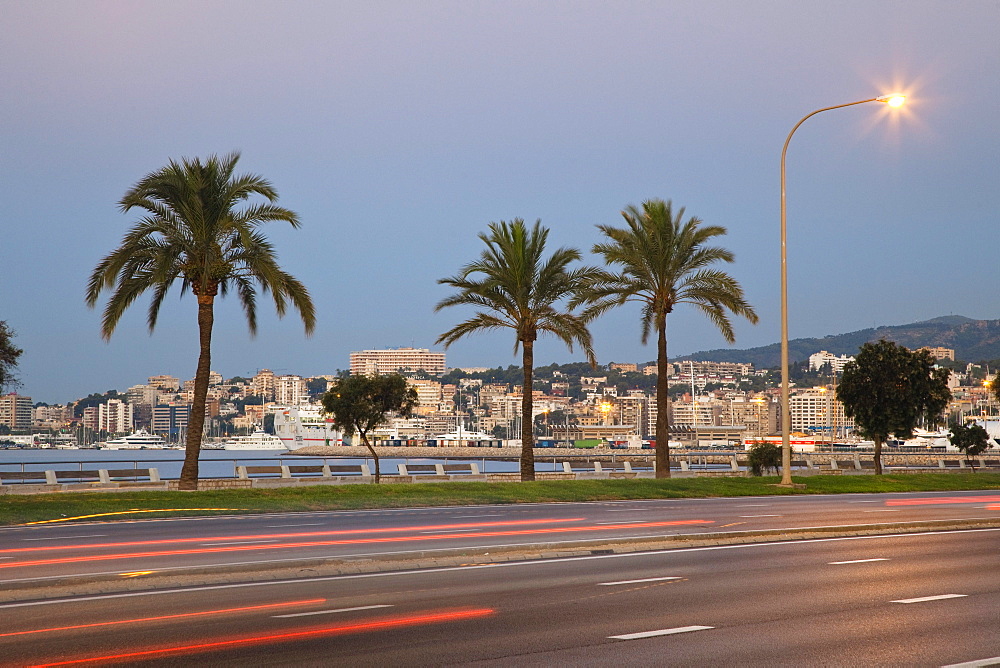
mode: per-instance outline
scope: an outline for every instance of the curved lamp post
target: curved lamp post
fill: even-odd
[[[791,486],[790,410],[789,395],[788,313],[787,308],[787,261],[786,238],[786,155],[789,143],[797,129],[809,118],[822,112],[872,102],[882,102],[894,107],[901,107],[905,102],[905,95],[886,95],[818,109],[804,116],[792,129],[786,139],[782,150],[780,172],[781,181],[780,228],[781,257],[780,261],[781,317],[781,372],[782,376],[781,393],[782,453],[782,473],[781,486]]]

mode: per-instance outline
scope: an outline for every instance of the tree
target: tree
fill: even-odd
[[[416,389],[407,386],[406,378],[399,374],[385,375],[354,375],[339,379],[324,394],[321,400],[324,410],[333,417],[334,425],[348,436],[358,433],[363,443],[369,450],[374,460],[376,484],[380,481],[380,465],[378,453],[369,440],[367,433],[386,422],[391,412],[408,418],[417,402]]]
[[[782,464],[782,450],[780,446],[764,441],[751,444],[748,453],[748,465],[752,476],[762,476],[765,470],[772,470],[777,473]]]
[[[985,428],[973,422],[967,424],[955,423],[951,425],[949,437],[950,443],[964,453],[967,463],[975,472],[975,466],[972,459],[979,456],[989,448],[990,444],[989,435]]]
[[[278,315],[283,317],[290,303],[300,314],[308,336],[315,327],[315,311],[306,287],[279,266],[274,248],[259,228],[267,222],[283,221],[298,229],[300,222],[295,212],[276,205],[277,193],[269,181],[255,174],[233,175],[240,154],[236,153],[220,158],[171,160],[168,165],[141,178],[119,202],[120,211],[142,210],[143,217],[124,235],[122,244],[101,260],[91,275],[86,294],[87,304],[93,308],[104,290],[113,291],[103,312],[101,333],[108,341],[125,311],[144,292],[153,291],[146,320],[151,333],[155,327],[161,305],[171,285],[180,280],[181,295],[190,290],[196,298],[200,349],[180,489],[197,489],[199,456],[202,438],[211,359],[211,344],[215,298],[234,290],[241,302],[251,336],[256,335],[257,288],[271,294]],[[263,197],[267,202],[246,202],[253,196]]]
[[[592,252],[602,256],[606,264],[616,271],[601,271],[586,289],[582,300],[589,304],[585,315],[591,319],[611,308],[636,301],[642,306],[641,339],[645,345],[652,330],[656,333],[657,351],[655,454],[657,478],[669,477],[669,422],[667,341],[666,334],[667,317],[678,304],[690,304],[708,316],[729,343],[734,343],[735,337],[728,313],[744,317],[754,324],[758,320],[755,310],[746,302],[741,285],[728,274],[710,267],[718,262],[733,263],[734,255],[724,248],[706,245],[715,237],[727,234],[723,226],[704,226],[696,216],[684,221],[684,208],[674,212],[670,201],[654,199],[643,202],[641,209],[629,205],[622,213],[626,225],[623,229],[602,224],[598,228],[608,241],[594,245]]]
[[[592,279],[595,269],[588,267],[570,268],[580,257],[579,250],[561,247],[547,257],[543,256],[549,231],[538,220],[530,230],[521,218],[509,222],[489,223],[489,233],[480,233],[479,237],[487,246],[478,259],[466,265],[453,277],[441,279],[437,282],[455,288],[459,291],[438,303],[435,310],[461,305],[480,308],[475,315],[442,334],[436,341],[448,346],[469,333],[511,328],[515,334],[514,352],[522,351],[522,452],[520,460],[521,480],[535,480],[534,465],[532,417],[534,345],[539,333],[549,333],[563,341],[570,350],[578,343],[592,365],[596,364],[586,318],[561,305],[574,299],[583,285]]]
[[[936,423],[951,397],[947,382],[950,370],[935,367],[935,360],[927,350],[912,351],[885,339],[863,344],[854,361],[846,363],[837,392],[837,399],[843,403],[846,416],[854,419],[859,433],[874,442],[875,474],[882,474],[881,451],[883,445],[890,435],[904,440],[912,438],[914,429],[921,417]]]
[[[14,331],[8,327],[6,321],[0,321],[0,393],[2,393],[5,387],[16,387],[19,383],[14,371],[17,367],[18,359],[24,351],[14,346],[12,340],[17,335]]]

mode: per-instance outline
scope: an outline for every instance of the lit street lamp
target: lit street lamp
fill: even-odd
[[[781,194],[780,209],[780,277],[781,303],[781,372],[782,376],[781,395],[782,451],[782,473],[781,486],[792,486],[791,473],[790,424],[788,336],[787,289],[786,215],[786,155],[789,144],[795,132],[807,119],[821,112],[872,102],[883,102],[892,107],[901,107],[905,102],[905,96],[896,94],[877,97],[818,109],[804,116],[792,129],[788,135],[782,149],[780,168]]]

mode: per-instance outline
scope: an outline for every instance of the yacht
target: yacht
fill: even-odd
[[[288,450],[282,439],[267,433],[262,429],[258,429],[248,436],[235,436],[226,441],[223,446],[225,450]]]
[[[103,449],[163,449],[166,445],[165,439],[161,436],[150,433],[141,429],[127,436],[109,440],[103,444]]]

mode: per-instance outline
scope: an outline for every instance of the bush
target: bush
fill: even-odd
[[[782,460],[782,450],[780,446],[771,443],[763,442],[758,442],[751,445],[748,454],[748,465],[753,476],[762,476],[765,470],[771,469],[777,474],[781,466]]]

